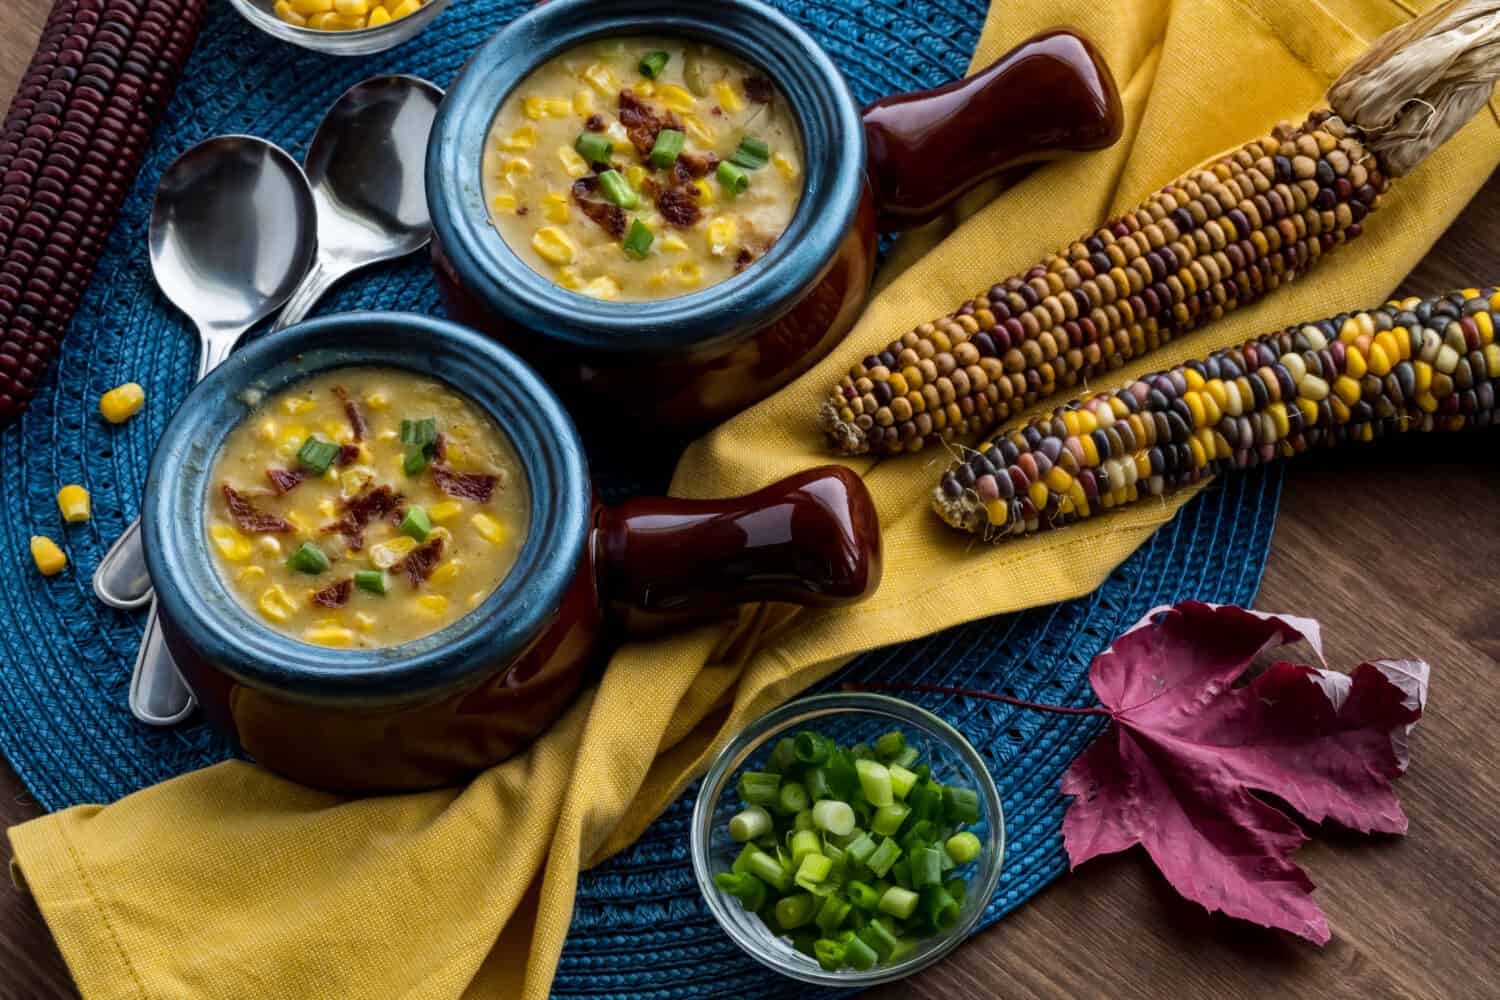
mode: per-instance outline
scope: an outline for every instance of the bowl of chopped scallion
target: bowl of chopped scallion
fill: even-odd
[[[839,987],[863,987],[907,976],[941,958],[971,933],[998,884],[1004,853],[1004,820],[997,789],[979,754],[953,727],[924,709],[890,696],[841,692],[788,703],[749,725],[716,758],[703,782],[691,822],[691,850],[695,875],[711,911],[734,943],[768,967],[801,981]]]

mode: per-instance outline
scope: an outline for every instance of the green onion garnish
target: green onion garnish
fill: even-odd
[[[424,509],[418,506],[413,506],[408,509],[399,526],[399,530],[419,542],[424,542],[432,530],[432,524],[429,516]]]
[[[382,595],[387,594],[388,580],[387,575],[382,570],[359,570],[354,573],[354,583],[356,587],[367,592]]]
[[[720,184],[732,195],[739,195],[749,188],[749,177],[742,169],[730,161],[726,160],[719,163],[715,173]]]
[[[588,164],[608,163],[612,149],[611,141],[603,135],[595,133],[582,132],[575,141],[575,149]]]
[[[286,562],[287,567],[295,571],[314,575],[326,571],[330,565],[330,561],[325,553],[316,545],[310,542],[303,542]]]
[[[601,190],[607,200],[624,209],[634,209],[639,203],[638,196],[626,180],[618,171],[611,169],[598,174],[598,179]]]
[[[887,762],[892,761],[904,751],[906,746],[904,733],[899,730],[894,730],[881,736],[875,743],[875,753],[880,760]]]
[[[418,420],[403,420],[400,429],[400,441],[406,446],[403,461],[403,470],[408,477],[418,476],[426,469],[434,454],[437,435],[436,422],[435,418],[425,418]]]
[[[772,822],[769,814],[764,808],[757,806],[750,806],[732,818],[729,824],[729,832],[732,839],[742,843],[757,839],[772,832]]]
[[[736,151],[730,158],[730,162],[749,170],[759,170],[766,166],[769,161],[769,147],[764,141],[752,136],[744,136],[741,141]]]
[[[685,139],[684,132],[672,129],[662,129],[658,134],[648,159],[652,165],[659,168],[669,168],[673,165],[682,151]]]
[[[628,255],[637,259],[643,259],[647,256],[654,241],[654,235],[649,227],[638,219],[633,219],[622,245],[624,252]]]
[[[655,50],[647,53],[640,59],[639,67],[640,73],[649,79],[656,79],[660,74],[669,61],[670,57],[666,51]]]
[[[322,441],[310,435],[298,451],[298,461],[311,472],[317,475],[323,475],[339,454],[341,449],[338,444]]]

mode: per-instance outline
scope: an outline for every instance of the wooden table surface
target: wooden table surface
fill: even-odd
[[[1500,671],[1495,578],[1500,563],[1500,482],[1495,455],[1496,431],[1438,441],[1393,441],[1350,455],[1292,462],[1257,607],[1321,618],[1331,664],[1342,667],[1380,656],[1421,656],[1434,666],[1429,709],[1413,741],[1413,770],[1397,787],[1412,822],[1408,838],[1380,840],[1324,831],[1298,853],[1333,929],[1333,941],[1321,950],[1292,938],[1215,916],[1177,898],[1139,850],[1089,862],[920,977],[877,993],[881,998],[1108,997],[1456,998],[1500,996],[1494,940],[1500,920]],[[33,902],[0,883],[0,1000],[43,1000],[77,995]],[[1403,287],[1408,293],[1432,293],[1482,280],[1500,281],[1500,177],[1495,177]],[[9,95],[27,62],[51,0],[13,0],[0,8],[0,94]],[[8,766],[0,761],[0,827],[41,814]]]

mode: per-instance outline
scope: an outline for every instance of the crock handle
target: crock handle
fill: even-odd
[[[830,466],[808,470],[741,497],[719,500],[687,500],[663,497],[633,499],[614,507],[600,508],[594,521],[601,598],[629,627],[637,628],[717,614],[735,605],[763,600],[814,606],[832,606],[856,602],[877,588],[881,572],[880,530],[874,504],[862,480],[846,467]]]
[[[1011,168],[1076,151],[1102,149],[1114,143],[1122,132],[1122,109],[1114,80],[1102,57],[1088,41],[1068,29],[1056,29],[1033,36],[978,73],[935,89],[892,96],[876,101],[864,111],[868,174],[875,193],[880,230],[906,230],[932,219],[958,197],[981,182]]]

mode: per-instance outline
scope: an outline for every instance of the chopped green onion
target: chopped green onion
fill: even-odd
[[[917,820],[909,823],[905,826],[906,833],[901,837],[901,844],[904,850],[909,852],[915,848],[929,846],[940,837],[941,831],[929,820]]]
[[[609,163],[612,145],[609,139],[602,134],[587,132],[582,132],[575,141],[575,149],[588,164],[605,164]]]
[[[796,734],[794,738],[794,751],[798,760],[805,764],[822,764],[827,761],[832,749],[832,745],[828,739],[814,732],[808,731],[803,731]]]
[[[808,853],[803,858],[800,863],[794,880],[800,885],[804,883],[822,883],[827,879],[833,868],[833,862],[821,853]]]
[[[909,858],[902,858],[893,864],[889,873],[891,879],[900,887],[906,889],[912,889],[911,881],[910,864]]]
[[[901,854],[901,849],[895,841],[886,836],[880,843],[875,851],[866,862],[866,866],[878,877],[883,878],[889,871]]]
[[[915,950],[915,942],[911,939],[906,937],[896,938],[896,943],[890,955],[884,960],[892,964],[900,963],[912,955]]]
[[[735,841],[743,843],[756,839],[772,832],[772,822],[769,814],[763,807],[751,805],[733,817],[728,824],[728,832]]]
[[[836,750],[829,758],[824,768],[828,785],[834,794],[822,797],[836,797],[847,801],[853,798],[858,791],[858,783],[854,758],[845,750]]]
[[[882,896],[879,906],[880,911],[902,920],[906,920],[914,913],[919,900],[918,894],[898,886],[891,886]]]
[[[720,184],[732,195],[740,195],[749,188],[749,177],[744,171],[729,160],[720,161],[716,169],[716,176]]]
[[[791,737],[782,737],[776,744],[769,759],[767,767],[770,772],[783,773],[794,767],[797,763],[793,748],[793,741]]]
[[[879,807],[891,805],[894,798],[889,771],[884,765],[869,759],[858,759],[856,763],[856,769],[862,790],[866,799],[872,806]]]
[[[287,567],[295,571],[310,574],[318,574],[327,570],[330,565],[330,561],[326,554],[315,544],[311,542],[303,542],[286,562]]]
[[[815,919],[817,926],[825,933],[835,932],[848,916],[853,908],[851,903],[836,895],[826,897]]]
[[[894,836],[910,813],[910,809],[905,804],[895,803],[876,809],[870,825],[873,833],[888,836]]]
[[[794,815],[810,807],[810,799],[804,786],[797,782],[787,782],[781,786],[779,793],[779,801],[780,809],[784,814]]]
[[[738,783],[739,796],[748,805],[758,805],[764,808],[773,808],[779,804],[779,788],[781,779],[779,775],[763,772],[747,772],[742,773]]]
[[[813,956],[824,970],[831,972],[838,971],[844,967],[846,948],[844,944],[833,940],[825,939],[817,939],[813,946]]]
[[[337,444],[322,441],[310,436],[305,441],[298,452],[297,458],[301,465],[316,475],[323,475],[340,453],[341,447]]]
[[[884,734],[876,740],[874,749],[877,757],[883,761],[892,761],[906,749],[906,740],[903,732],[899,730],[894,730]]]
[[[400,440],[402,444],[424,446],[434,444],[437,436],[436,419],[431,417],[418,420],[411,420],[403,419],[400,428]]]
[[[812,830],[800,830],[793,833],[790,844],[792,862],[793,866],[800,866],[804,858],[810,854],[821,854],[822,847],[821,842],[816,832]]]
[[[794,815],[793,826],[794,831],[806,830],[811,831],[815,829],[813,814],[811,809],[803,809]]]
[[[830,786],[827,772],[822,766],[816,766],[807,769],[803,776],[803,784],[810,797],[815,801],[834,797],[834,793]]]
[[[905,800],[918,780],[915,773],[900,765],[892,763],[887,766],[891,779],[893,796],[898,800]]]
[[[755,876],[780,893],[784,893],[792,889],[792,877],[775,858],[757,849],[748,858],[745,863],[746,873]]]
[[[876,963],[878,956],[874,949],[857,937],[844,945],[844,958],[848,965],[855,970],[862,971],[872,968]]]
[[[845,847],[845,853],[850,859],[859,864],[866,864],[871,855],[876,852],[876,843],[868,834],[862,833]]]
[[[956,902],[962,905],[967,895],[967,882],[961,878],[954,878],[944,883],[943,888]]]
[[[762,853],[754,844],[746,844],[742,849],[740,853],[731,867],[731,871],[737,874],[744,874],[750,872],[749,862],[752,856],[758,853]]]
[[[670,55],[666,51],[654,50],[642,56],[638,67],[642,75],[653,80],[658,77],[669,61]]]
[[[611,169],[598,174],[598,179],[601,191],[607,200],[624,209],[628,210],[636,208],[639,203],[638,196],[623,176],[617,170]]]
[[[849,747],[849,752],[852,758],[856,761],[863,759],[874,759],[873,751],[868,744],[861,742]]]
[[[928,922],[936,931],[941,932],[948,930],[958,921],[960,914],[960,906],[941,885],[925,888],[920,895],[921,905]]]
[[[818,828],[840,836],[850,834],[855,827],[855,817],[853,809],[846,803],[838,800],[824,799],[816,802],[813,808],[813,821]]]
[[[891,762],[905,768],[910,768],[916,761],[919,757],[919,751],[914,747],[908,746]]]
[[[673,129],[662,129],[658,134],[649,156],[649,161],[654,167],[663,168],[671,168],[683,150],[685,136],[683,132]]]
[[[747,911],[757,911],[765,904],[767,893],[766,885],[752,875],[732,872],[721,872],[715,876],[715,884],[721,889],[736,897]]]
[[[623,250],[627,255],[637,259],[643,259],[647,256],[654,241],[654,235],[651,229],[639,219],[633,219],[622,245]]]
[[[764,168],[769,161],[769,148],[765,142],[753,136],[744,136],[741,141],[736,151],[730,158],[730,162],[748,170],[758,170]]]
[[[867,912],[875,912],[878,908],[880,893],[866,883],[856,880],[852,880],[846,884],[845,889],[854,905]]]
[[[858,939],[870,947],[883,959],[887,959],[897,947],[897,938],[882,920],[873,920],[858,934]]]
[[[805,893],[782,897],[774,906],[774,916],[779,927],[787,931],[793,930],[810,922],[814,917],[818,905],[816,897]]]
[[[979,817],[977,793],[971,789],[950,786],[944,789],[944,801],[947,817],[950,822],[967,825],[978,822]]]
[[[969,831],[962,831],[950,837],[945,844],[946,851],[956,863],[960,865],[965,864],[973,860],[980,854],[982,846],[978,836]]]
[[[940,886],[942,880],[941,855],[937,849],[928,847],[915,849],[910,856],[910,869],[913,888],[920,890],[929,887]]]
[[[430,518],[424,509],[418,506],[413,506],[408,509],[399,526],[399,530],[419,542],[424,542],[433,529]]]
[[[378,570],[357,570],[354,574],[354,583],[357,588],[374,594],[383,595],[387,593],[388,579],[384,571]]]
[[[950,855],[945,844],[940,844],[934,848],[940,852],[940,868],[945,873],[958,867],[958,864]]]

